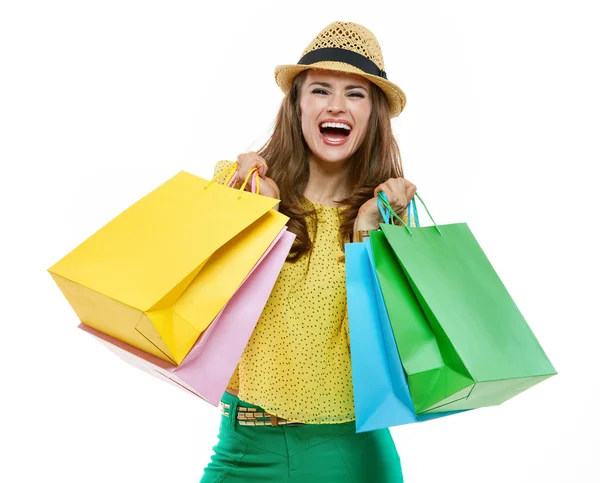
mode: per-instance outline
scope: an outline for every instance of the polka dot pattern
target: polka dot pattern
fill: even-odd
[[[318,215],[312,253],[306,254],[295,263],[286,262],[276,282],[270,297],[228,386],[238,390],[240,399],[264,408],[267,412],[289,420],[313,424],[333,424],[355,420],[352,385],[345,283],[345,265],[340,259],[344,254],[339,241],[340,218],[338,208],[315,204]],[[309,233],[315,233],[314,220],[308,219]],[[215,170],[216,174],[228,165],[220,161]]]

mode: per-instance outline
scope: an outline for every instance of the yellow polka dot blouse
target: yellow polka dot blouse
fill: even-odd
[[[289,420],[313,424],[327,424],[347,422],[355,419],[352,386],[345,279],[345,264],[339,260],[344,254],[339,241],[339,208],[315,204],[318,214],[318,218],[312,253],[306,254],[295,263],[286,262],[228,386],[239,391],[238,397],[242,400],[260,406],[270,413]],[[231,164],[222,160],[215,168],[215,176]],[[314,233],[314,222],[308,219],[309,234]]]

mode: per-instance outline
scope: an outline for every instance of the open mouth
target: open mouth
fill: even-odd
[[[324,122],[319,126],[322,137],[323,136],[324,140],[332,144],[339,144],[345,142],[349,135],[352,129],[350,125],[340,122]]]

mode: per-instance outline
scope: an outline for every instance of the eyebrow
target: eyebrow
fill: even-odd
[[[366,91],[367,90],[365,87],[358,85],[349,85],[345,87],[345,90],[358,89],[362,89]],[[312,82],[309,87],[311,87],[314,85],[319,85],[324,87],[331,88],[331,84],[322,82]]]

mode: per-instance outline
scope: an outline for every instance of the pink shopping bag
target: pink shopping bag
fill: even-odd
[[[81,323],[79,328],[92,335],[127,362],[147,372],[194,394],[217,406],[257,323],[292,246],[295,236],[284,228],[227,304],[200,337],[191,350],[179,366],[173,364],[147,353]]]

